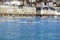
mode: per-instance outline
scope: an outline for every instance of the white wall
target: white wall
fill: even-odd
[[[37,0],[29,0],[29,2],[35,2]]]

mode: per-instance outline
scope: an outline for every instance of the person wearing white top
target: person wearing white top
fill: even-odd
[[[50,2],[48,3],[49,7],[53,7],[53,2]]]

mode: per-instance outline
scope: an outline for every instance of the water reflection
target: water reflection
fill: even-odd
[[[16,19],[19,21],[7,22],[0,22],[0,40],[60,40],[60,28],[59,25],[60,27],[60,22],[54,22],[52,21],[56,21],[60,20],[60,19],[50,18],[51,19],[47,18],[44,18],[36,17],[34,18],[22,18]],[[17,18],[13,19],[13,20],[17,20],[15,19]],[[51,21],[53,22],[50,22]],[[35,22],[35,23],[34,24],[34,22]],[[39,23],[38,24],[38,22],[39,22]]]

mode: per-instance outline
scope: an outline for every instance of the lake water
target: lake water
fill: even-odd
[[[5,22],[0,22],[0,40],[60,40],[60,19],[59,18],[40,18],[40,17],[32,17],[32,18],[13,18],[13,19],[9,19],[9,20],[14,20],[9,22],[9,21],[6,21],[7,20],[6,18],[1,19],[4,20],[5,19]],[[14,21],[15,20],[15,21]]]

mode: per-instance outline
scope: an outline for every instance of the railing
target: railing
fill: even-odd
[[[51,9],[45,10],[42,9],[41,11],[41,14],[53,15],[60,15],[60,7],[52,7],[56,10],[49,10]]]
[[[36,8],[34,7],[25,7],[21,8],[13,7],[0,7],[0,13],[4,13],[11,14],[36,14]]]
[[[1,7],[0,5],[0,14],[5,14],[3,13],[8,14],[39,14],[44,15],[42,14],[53,15],[60,15],[60,8],[59,7],[55,7],[56,10],[40,10],[37,12],[36,13],[36,8],[34,7],[26,7],[20,8],[7,6],[8,7]]]

